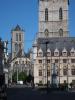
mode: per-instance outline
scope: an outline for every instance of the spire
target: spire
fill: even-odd
[[[17,25],[14,29],[14,31],[22,31],[21,27],[17,24]]]

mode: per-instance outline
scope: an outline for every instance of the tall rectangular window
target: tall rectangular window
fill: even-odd
[[[46,8],[45,11],[45,21],[48,21],[48,8]]]
[[[42,60],[39,60],[39,63],[42,63]]]
[[[63,59],[63,63],[67,63],[67,59]]]
[[[42,76],[42,70],[39,70],[39,76]]]
[[[59,60],[57,59],[55,59],[55,63],[58,63]]]
[[[71,59],[71,63],[75,63],[75,59]]]
[[[47,75],[50,76],[50,70],[47,70]]]
[[[61,7],[59,10],[59,19],[62,20],[63,18],[63,12]]]
[[[19,34],[19,41],[21,41],[21,34]]]
[[[75,68],[72,68],[71,71],[72,75],[75,75]]]
[[[16,41],[18,41],[18,33],[16,33]]]
[[[66,76],[67,74],[67,68],[64,68],[63,71],[63,75]]]
[[[50,60],[48,58],[47,63],[50,63]]]

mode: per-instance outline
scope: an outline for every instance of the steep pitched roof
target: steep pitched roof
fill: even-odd
[[[17,24],[17,25],[14,29],[14,31],[22,31],[21,27]]]
[[[56,37],[58,38],[38,38],[37,43],[38,48],[42,47],[41,48],[45,57],[46,51],[46,42],[48,42],[47,47],[47,48],[51,50],[52,55],[53,55],[56,48],[59,50],[60,55],[61,55],[64,48],[66,48],[66,49],[68,53],[68,56],[70,52],[73,47],[75,50],[75,37],[64,37],[60,38]]]

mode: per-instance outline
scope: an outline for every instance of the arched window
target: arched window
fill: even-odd
[[[61,7],[59,10],[59,19],[62,20],[63,18],[63,12]]]
[[[63,29],[60,29],[59,32],[59,36],[62,37],[63,37]]]
[[[49,32],[48,29],[45,29],[45,36],[48,37],[49,36]]]
[[[46,8],[45,11],[45,21],[48,21],[48,8]]]

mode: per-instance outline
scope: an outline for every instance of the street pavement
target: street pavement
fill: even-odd
[[[40,91],[37,89],[28,88],[28,87],[23,88],[19,88],[15,87],[16,88],[8,88],[7,91],[7,100],[75,100],[75,92],[55,92],[57,91],[53,92],[48,92],[48,93],[45,91]]]

